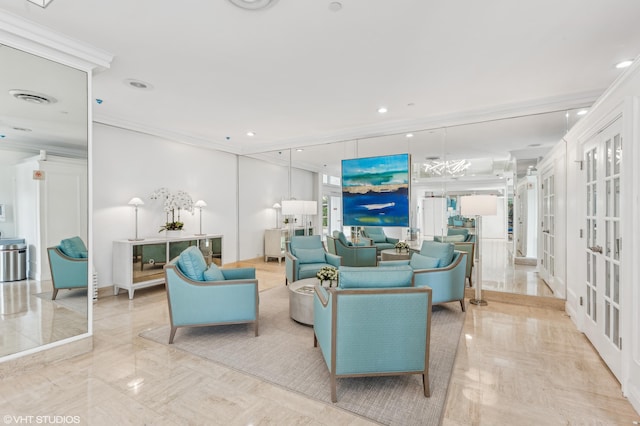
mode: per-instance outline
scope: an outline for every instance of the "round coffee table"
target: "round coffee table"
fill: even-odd
[[[381,260],[385,261],[400,260],[408,260],[411,256],[411,252],[407,251],[397,252],[396,249],[386,249],[381,251]]]
[[[288,288],[289,294],[290,317],[297,322],[308,325],[313,325],[313,321],[314,287],[318,280],[317,278],[306,278],[289,284]]]

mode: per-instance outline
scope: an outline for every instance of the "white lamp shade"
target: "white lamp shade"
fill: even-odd
[[[282,205],[281,207],[281,204],[276,202],[276,203],[273,204],[272,208],[278,210],[276,209],[281,209]]]
[[[195,202],[194,206],[198,208],[206,207],[207,205],[207,203],[203,200],[199,200]]]
[[[492,216],[497,214],[497,197],[494,195],[473,195],[469,196],[462,196],[460,200],[461,208],[461,214],[464,216]]]
[[[317,201],[304,201],[303,210],[303,214],[310,215],[316,215],[317,213]]]
[[[287,215],[304,214],[304,201],[300,200],[282,200],[282,214]]]
[[[143,205],[144,205],[144,202],[138,197],[133,197],[128,203],[128,205],[138,206]]]

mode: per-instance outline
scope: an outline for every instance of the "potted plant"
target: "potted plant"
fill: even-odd
[[[163,199],[164,201],[163,207],[166,217],[165,224],[161,226],[159,232],[166,231],[168,234],[174,232],[178,233],[182,231],[184,226],[184,222],[182,222],[180,217],[182,209],[193,214],[194,212],[194,204],[190,195],[184,191],[180,190],[174,193],[170,193],[168,189],[163,187],[153,192],[150,197],[152,200],[159,199]]]
[[[408,252],[409,250],[409,245],[407,242],[403,241],[400,241],[395,244],[395,246],[396,252],[400,253],[401,252]]]

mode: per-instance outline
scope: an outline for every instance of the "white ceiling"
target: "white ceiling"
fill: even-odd
[[[640,49],[640,2],[633,0],[549,0],[529,1],[487,0],[479,2],[400,0],[344,0],[340,12],[329,11],[329,0],[280,0],[266,10],[245,11],[224,0],[193,0],[189,2],[110,0],[54,0],[45,10],[25,0],[0,0],[0,8],[116,55],[111,68],[94,76],[93,96],[104,101],[94,105],[94,121],[131,128],[193,144],[239,153],[252,153],[426,129],[588,106],[622,73],[613,64],[637,56]],[[456,137],[456,127],[447,129],[447,151],[452,157],[478,155],[496,157],[529,149],[532,142],[548,146],[558,140],[557,134],[536,127],[536,142],[519,128],[521,138],[503,137],[496,133],[488,143],[472,138]],[[143,91],[126,86],[124,79],[137,79],[153,84],[153,90]],[[377,113],[378,106],[386,106],[390,111],[383,115]],[[564,121],[552,125],[564,132]],[[253,138],[246,135],[249,129],[257,133]]]

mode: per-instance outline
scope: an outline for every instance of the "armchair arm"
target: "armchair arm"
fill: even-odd
[[[353,245],[360,246],[374,246],[373,241],[371,238],[366,238],[368,237],[361,236],[358,243]]]
[[[256,279],[255,268],[251,267],[245,268],[220,269],[226,281],[227,280]]]
[[[325,256],[326,262],[333,266],[337,268],[339,268],[339,267],[341,263],[341,257],[330,253],[325,252]]]
[[[322,354],[327,365],[331,370],[331,366],[332,318],[333,307],[332,300],[332,294],[325,288],[316,283],[314,297],[314,348],[320,344]]]
[[[297,280],[298,262],[297,256],[292,255],[290,251],[285,251],[285,273],[287,282],[291,283]]]
[[[63,253],[56,247],[51,247],[47,249],[52,277],[52,281],[54,289],[59,288],[76,288],[87,287],[88,279],[88,258],[73,258],[68,256]]]

